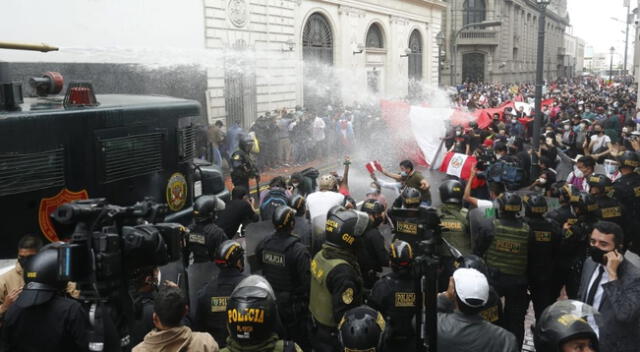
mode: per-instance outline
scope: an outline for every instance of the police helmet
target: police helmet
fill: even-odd
[[[379,214],[384,212],[385,208],[378,200],[374,199],[368,199],[363,202],[363,203],[361,207],[361,211],[365,212],[372,215]]]
[[[239,148],[245,152],[248,153],[252,150],[253,146],[253,138],[247,134],[242,134],[239,139]]]
[[[521,198],[518,194],[511,192],[506,192],[497,198],[498,208],[500,216],[514,216],[520,212],[522,208],[522,202]]]
[[[639,158],[637,153],[633,151],[625,151],[622,155],[618,157],[618,162],[620,166],[618,167],[623,168],[629,168],[634,169],[640,166],[640,158]]]
[[[222,268],[227,268],[236,267],[238,260],[244,260],[244,250],[241,245],[237,242],[233,240],[227,240],[222,243],[218,248],[216,255],[215,263]]]
[[[361,237],[367,227],[369,222],[369,218],[367,214],[363,212],[351,209],[347,209],[341,206],[335,206],[329,210],[327,217],[325,230],[326,238],[326,243],[332,246],[345,249],[353,249],[357,238]]]
[[[32,306],[39,305],[48,301],[55,296],[56,292],[61,291],[66,285],[66,281],[58,280],[58,257],[59,249],[63,243],[53,243],[44,247],[35,255],[30,257],[26,262],[23,268],[23,274],[25,283],[23,289],[16,302],[17,305],[24,308]]]
[[[258,275],[251,275],[239,282],[229,297],[227,304],[227,329],[231,338],[240,345],[254,345],[262,342],[273,336],[277,321],[278,315],[275,296],[273,289],[266,279]]]
[[[484,260],[480,257],[476,255],[466,255],[459,259],[456,263],[457,268],[462,268],[475,269],[477,270],[486,276],[488,275],[488,268]]]
[[[321,176],[318,181],[319,188],[322,192],[324,190],[333,191],[337,189],[337,182],[336,178],[332,175],[328,174]]]
[[[611,189],[612,183],[610,179],[605,175],[601,174],[595,174],[588,177],[587,182],[588,184],[591,188],[596,187],[598,188],[598,193],[603,193],[607,192]]]
[[[440,198],[442,203],[449,204],[461,204],[463,195],[463,188],[461,183],[457,180],[450,179],[452,180],[447,180],[440,184],[439,188]]]
[[[396,267],[403,268],[411,266],[414,258],[413,250],[410,244],[407,242],[399,240],[394,240],[390,245],[390,261],[392,265]]]
[[[194,219],[198,222],[206,221],[210,221],[214,220],[216,212],[220,211],[225,209],[225,203],[214,195],[202,195],[195,200],[193,207],[193,213]]]
[[[338,325],[338,330],[339,340],[342,347],[342,351],[370,351],[372,352],[381,350],[385,327],[385,321],[381,313],[365,305],[361,305],[346,312]]]
[[[559,181],[552,184],[550,189],[552,197],[557,198],[561,204],[569,204],[570,200],[572,194],[577,193],[577,189],[572,185],[565,182],[567,181]]]
[[[291,199],[290,204],[291,202],[291,207],[296,211],[296,215],[299,216],[303,216],[306,210],[306,201],[304,197],[302,195],[296,194]]]
[[[285,205],[281,205],[276,208],[273,213],[272,220],[273,225],[276,230],[290,230],[294,228],[295,222],[295,217],[296,211],[292,208]]]
[[[591,194],[584,192],[580,192],[580,193],[571,197],[571,205],[574,209],[576,215],[583,216],[588,216],[593,215],[595,216],[598,209],[598,205],[595,198]]]
[[[415,188],[411,187],[406,187],[402,192],[401,196],[402,200],[402,205],[406,208],[416,208],[420,206],[421,200],[421,195],[420,191]]]
[[[546,198],[541,195],[533,194],[534,195],[529,195],[525,197],[524,201],[525,211],[525,215],[528,217],[541,217],[547,212],[548,208]]]
[[[534,333],[534,345],[537,352],[557,352],[562,351],[562,345],[567,342],[574,339],[590,339],[593,348],[598,351],[598,337],[587,321],[590,316],[598,320],[598,313],[590,306],[584,303],[573,300],[561,300],[546,308],[535,324]]]

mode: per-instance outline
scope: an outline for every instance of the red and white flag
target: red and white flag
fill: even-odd
[[[458,177],[462,179],[469,179],[471,171],[473,167],[477,162],[475,157],[453,152],[448,152],[444,158],[441,166],[440,171],[450,175]]]

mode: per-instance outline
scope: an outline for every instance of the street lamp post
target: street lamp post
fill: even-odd
[[[453,38],[453,43],[452,50],[453,48],[452,56],[451,61],[452,59],[452,66],[451,85],[454,86],[456,85],[457,77],[456,67],[457,55],[457,41],[458,37],[463,30],[473,27],[483,28],[501,25],[501,21],[484,21],[482,22],[471,23],[461,27],[455,34]]]
[[[613,70],[612,72],[613,64],[613,57],[615,50],[615,49],[613,46],[609,49],[610,53],[610,65],[609,78],[609,82],[612,82],[612,76]]]
[[[436,40],[438,48],[438,67],[437,65],[438,73],[438,85],[442,85],[441,75],[442,67],[442,47],[443,49],[445,39],[444,34],[441,30],[436,36]]]
[[[540,12],[539,16],[538,29],[537,62],[536,73],[535,96],[535,112],[532,139],[532,147],[534,152],[532,154],[532,173],[537,170],[537,152],[539,148],[540,138],[540,133],[542,122],[541,104],[542,96],[542,87],[544,83],[543,79],[544,69],[544,44],[546,20],[546,8],[549,4],[551,0],[536,0]]]

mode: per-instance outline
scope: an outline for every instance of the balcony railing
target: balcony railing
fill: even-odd
[[[470,30],[465,30],[460,33],[457,43],[459,45],[488,45],[497,46],[499,41],[498,36],[498,31],[494,30],[472,29],[468,29]]]

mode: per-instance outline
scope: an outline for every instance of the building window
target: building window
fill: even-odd
[[[409,48],[411,49],[411,53],[409,54],[408,61],[409,70],[408,71],[409,79],[413,79],[420,80],[422,77],[422,38],[420,33],[418,30],[414,30],[411,35],[409,39]]]
[[[334,76],[332,68],[334,52],[333,49],[333,33],[328,19],[323,15],[319,13],[312,13],[306,23],[303,32],[303,79],[303,102],[306,107],[312,110],[319,110],[325,108],[333,102],[335,95],[339,90],[338,81]]]
[[[463,24],[465,25],[473,23],[483,22],[485,20],[486,12],[485,4],[484,0],[465,0],[463,7]]]
[[[383,39],[382,32],[378,24],[372,24],[369,28],[366,39],[366,48],[384,48],[384,44]]]

